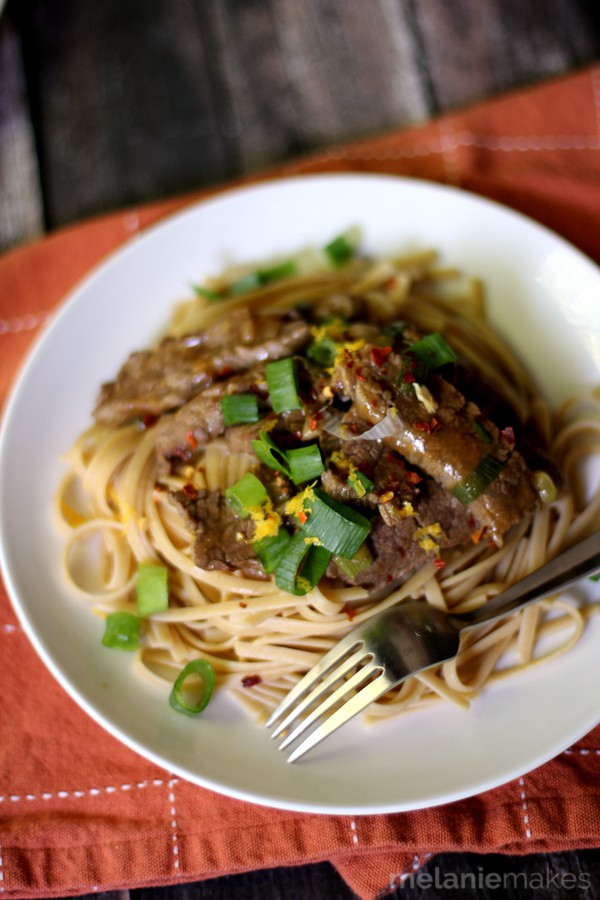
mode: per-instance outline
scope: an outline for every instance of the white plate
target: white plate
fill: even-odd
[[[600,383],[600,273],[586,257],[544,228],[501,206],[451,188],[393,177],[332,175],[289,179],[228,193],[191,208],[133,240],[88,278],[68,300],[38,343],[20,377],[7,408],[0,447],[0,530],[4,575],[14,607],[40,656],[68,693],[108,731],[147,758],[186,779],[222,793],[272,806],[303,811],[360,814],[421,808],[472,795],[512,779],[554,756],[592,728],[600,718],[596,685],[600,682],[600,621],[594,621],[576,650],[555,662],[491,689],[466,712],[445,706],[371,729],[358,722],[349,725],[298,764],[288,765],[264,730],[254,725],[232,700],[218,696],[197,721],[170,710],[165,691],[130,674],[131,658],[100,646],[102,622],[61,583],[58,564],[62,538],[52,529],[51,504],[62,470],[59,458],[87,423],[100,382],[111,378],[131,350],[145,346],[164,323],[173,301],[189,294],[188,283],[219,272],[227,263],[263,259],[308,245],[320,245],[352,224],[361,225],[368,250],[382,252],[427,246],[439,247],[445,260],[486,279],[492,320],[531,367],[553,402]]]

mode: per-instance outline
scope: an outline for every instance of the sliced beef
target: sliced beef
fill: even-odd
[[[195,448],[223,435],[225,428],[221,406],[222,397],[236,394],[253,393],[258,397],[260,413],[269,409],[267,384],[265,377],[265,368],[262,364],[249,370],[213,384],[198,393],[174,413],[163,415],[156,426],[156,446],[158,455],[166,460],[189,458]],[[229,428],[232,440],[240,434],[233,429]],[[259,428],[251,425],[252,433],[256,438]]]
[[[193,555],[195,564],[203,569],[233,572],[241,572],[244,576],[252,578],[266,578],[261,564],[256,556],[250,539],[253,526],[252,520],[243,520],[236,517],[222,492],[218,490],[197,490],[188,494],[184,490],[170,493],[170,498],[182,513],[189,529],[195,537]]]
[[[374,425],[381,421],[393,405],[396,425],[393,435],[383,439],[385,444],[395,450],[411,464],[433,478],[444,490],[449,491],[474,472],[483,458],[490,455],[504,464],[502,470],[491,486],[469,506],[479,528],[484,528],[491,539],[501,544],[502,535],[535,506],[535,496],[527,467],[521,457],[494,424],[484,417],[478,407],[467,399],[453,386],[438,375],[429,375],[424,391],[404,382],[403,372],[410,371],[409,362],[393,351],[383,360],[373,347],[367,345],[356,352],[344,352],[337,361],[334,376],[336,387],[353,402],[344,419],[358,434],[365,431],[365,424]]]
[[[303,348],[310,339],[309,325],[292,313],[284,316],[270,315],[252,315],[246,310],[240,310],[235,315],[214,324],[198,334],[166,338],[156,349],[132,354],[120,370],[115,381],[102,386],[94,413],[97,422],[114,428],[136,417],[158,416],[167,411],[177,409],[200,391],[216,381],[236,372],[248,369],[256,363],[285,357]]]

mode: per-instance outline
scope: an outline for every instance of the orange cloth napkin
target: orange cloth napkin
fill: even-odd
[[[172,776],[121,745],[84,714],[53,680],[35,654],[0,587],[0,859],[0,894],[7,898],[46,897],[198,880],[252,869],[330,860],[361,898],[374,898],[397,886],[430,857],[441,851],[529,853],[600,847],[600,727],[552,761],[512,783],[467,800],[424,811],[366,817],[321,816],[270,810],[214,794]],[[600,262],[600,70],[599,66],[461,111],[424,125],[320,153],[261,176],[342,170],[387,172],[449,182],[503,202],[552,227]],[[0,405],[27,348],[65,293],[96,263],[138,231],[195,198],[187,197],[118,213],[57,232],[46,239],[9,253],[0,262]]]

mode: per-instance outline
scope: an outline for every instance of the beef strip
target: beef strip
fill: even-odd
[[[240,571],[245,577],[256,578],[266,578],[261,564],[256,556],[250,539],[254,525],[250,519],[244,520],[236,517],[224,495],[220,490],[199,490],[189,494],[182,490],[170,493],[170,498],[183,515],[187,526],[194,536],[193,558],[196,565],[203,569],[233,572]]]
[[[164,414],[156,425],[156,444],[157,454],[165,460],[189,458],[195,448],[223,435],[226,431],[221,406],[221,400],[223,396],[247,393],[253,393],[258,396],[260,413],[269,408],[267,383],[265,377],[265,365],[261,364],[223,381],[216,382],[201,391],[172,414]],[[252,424],[252,432],[255,438],[259,429]]]
[[[252,315],[248,310],[240,310],[235,315],[214,324],[198,334],[166,338],[153,350],[133,353],[122,367],[115,380],[102,386],[94,413],[97,422],[114,428],[136,417],[158,416],[181,406],[197,393],[217,380],[230,374],[248,369],[256,363],[285,357],[303,348],[310,339],[309,325],[292,313],[284,315]]]
[[[400,354],[390,353],[383,366],[375,362],[378,357],[372,346],[367,345],[356,352],[347,351],[338,358],[333,378],[337,388],[353,402],[345,418],[350,427],[360,431],[382,420],[392,404],[396,410],[397,428],[392,436],[384,438],[384,443],[394,449],[412,465],[417,467],[437,481],[444,490],[449,491],[471,474],[485,456],[491,455],[505,465],[490,487],[468,506],[479,528],[485,528],[489,537],[500,544],[504,533],[535,506],[535,496],[525,462],[494,424],[485,418],[477,406],[468,400],[454,387],[438,375],[429,375],[426,386],[433,409],[427,407],[416,391],[404,389],[403,376],[407,363]]]

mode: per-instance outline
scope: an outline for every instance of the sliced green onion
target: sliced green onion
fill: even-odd
[[[505,465],[502,462],[488,455],[483,458],[469,475],[451,489],[451,493],[462,503],[466,505],[479,497],[499,475]]]
[[[246,514],[250,508],[260,506],[268,500],[268,495],[266,489],[260,480],[253,473],[248,472],[237,482],[225,490],[225,495],[236,513],[240,515]]]
[[[443,365],[456,359],[456,355],[437,331],[427,335],[419,341],[412,345],[409,349],[410,354],[415,356],[418,360],[426,365],[431,370],[438,368]]]
[[[264,284],[290,277],[296,273],[297,269],[297,264],[295,260],[291,259],[272,266],[266,269],[260,270],[257,274],[261,283]]]
[[[318,444],[314,443],[295,449],[291,449],[285,452],[285,457],[289,466],[290,476],[293,482],[297,485],[319,477],[324,470],[323,462]]]
[[[263,285],[279,280],[290,277],[296,273],[297,269],[297,264],[295,260],[289,259],[264,269],[259,270],[247,273],[228,286],[228,296],[235,296],[259,289]]]
[[[599,582],[600,580],[600,572],[596,574],[589,577],[589,581],[590,580],[593,582]]]
[[[104,634],[102,638],[102,644],[107,647],[127,651],[132,651],[138,648],[140,644],[140,617],[131,613],[123,611],[119,611],[111,613],[106,617]]]
[[[229,296],[237,296],[258,289],[261,285],[259,274],[256,272],[251,272],[241,277],[241,278],[229,285],[227,292]]]
[[[302,407],[298,392],[297,378],[295,364],[293,358],[289,357],[269,363],[265,366],[265,375],[273,408],[276,413],[280,413]]]
[[[211,697],[215,682],[215,673],[213,668],[206,659],[196,659],[189,662],[183,669],[175,681],[169,699],[170,706],[176,711],[189,716],[196,716],[205,709]],[[185,686],[186,679],[195,674],[199,675],[202,680],[202,688],[198,699],[192,704],[186,695]]]
[[[223,299],[223,295],[216,292],[204,286],[193,283],[190,285],[196,295],[197,296],[203,298],[212,302],[218,301]]]
[[[259,420],[258,403],[258,399],[256,395],[251,393],[226,395],[221,398],[221,409],[223,416],[224,425],[228,427],[233,425],[254,423]]]
[[[276,535],[267,536],[254,543],[254,549],[258,558],[262,564],[264,569],[267,574],[271,574],[275,571],[287,552],[292,538],[290,533],[283,528],[280,528]]]
[[[341,265],[346,262],[354,256],[356,247],[356,235],[350,231],[340,235],[335,238],[324,247],[325,252],[333,264],[337,266]]]
[[[358,497],[363,497],[367,493],[374,489],[375,485],[366,475],[359,470],[354,470],[348,477],[348,482],[355,491]]]
[[[371,565],[373,561],[372,553],[364,542],[353,558],[349,559],[336,555],[333,556],[333,560],[341,572],[347,577],[352,580]]]
[[[275,573],[275,579],[277,586],[281,589],[298,596],[304,595],[314,588],[326,571],[331,555],[330,551],[307,540],[303,532],[299,531],[290,541],[286,550]]]
[[[168,608],[168,569],[163,565],[139,563],[136,582],[136,599],[139,616],[145,617]]]
[[[306,352],[308,357],[316,362],[325,368],[330,368],[334,363],[338,350],[338,346],[335,341],[328,337],[324,337],[323,339],[313,342],[308,348]]]
[[[289,477],[291,473],[285,453],[280,449],[267,432],[260,431],[258,439],[252,441],[251,446],[260,461],[269,467],[277,471],[282,471]]]
[[[315,488],[311,508],[306,520],[301,527],[301,532],[310,537],[318,539],[323,546],[336,555],[349,559],[353,558],[371,530],[371,525],[370,521],[350,507],[336,501],[319,488]]]
[[[481,439],[485,443],[491,443],[491,436],[483,426],[479,422],[475,421],[474,422],[475,427]]]

